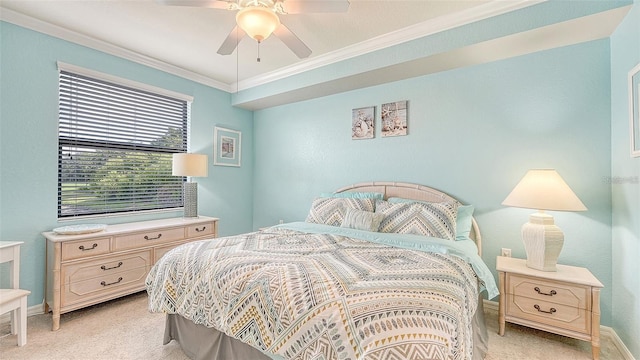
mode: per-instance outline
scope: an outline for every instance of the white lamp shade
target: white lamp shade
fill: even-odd
[[[535,169],[527,171],[527,173],[502,203],[501,205],[542,210],[569,211],[584,211],[588,209],[585,206],[556,171],[552,169]]]
[[[191,153],[174,153],[172,161],[172,175],[177,176],[204,177],[208,175],[207,159],[207,155]]]
[[[252,38],[259,42],[260,42],[269,37],[274,30],[280,25],[280,21],[277,15],[272,10],[258,6],[250,6],[239,11],[236,16],[236,21],[239,27],[247,33]]]

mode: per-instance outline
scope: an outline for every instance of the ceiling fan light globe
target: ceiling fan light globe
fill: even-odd
[[[280,24],[280,21],[277,15],[270,9],[258,6],[250,6],[239,11],[236,15],[236,21],[239,27],[247,33],[252,38],[259,42],[260,42],[269,37]]]

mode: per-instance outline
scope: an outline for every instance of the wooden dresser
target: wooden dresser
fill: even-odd
[[[506,257],[497,257],[496,267],[499,275],[500,298],[499,303],[499,335],[504,335],[506,321],[566,336],[591,342],[593,359],[599,359],[600,345],[600,290],[604,285],[585,268],[562,265],[557,264],[557,271],[549,272],[532,269],[526,266],[526,260]]]
[[[46,239],[46,269],[45,312],[52,311],[52,331],[60,328],[60,314],[140,291],[145,289],[145,279],[153,264],[167,252],[178,245],[196,240],[217,237],[218,231],[218,218],[201,216],[197,218],[175,218],[110,225],[104,231],[77,235],[62,235],[51,232],[42,233]]]

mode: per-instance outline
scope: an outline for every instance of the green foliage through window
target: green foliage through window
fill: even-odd
[[[174,208],[182,206],[182,186],[184,178],[171,175],[172,153],[186,152],[189,102],[61,70],[60,75],[58,182],[58,217],[62,218],[83,215],[92,215]]]

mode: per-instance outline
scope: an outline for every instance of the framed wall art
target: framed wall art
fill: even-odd
[[[375,106],[368,107],[358,108],[352,110],[352,139],[369,139],[374,138],[375,134]]]
[[[381,133],[383,137],[401,136],[407,135],[408,127],[407,123],[408,113],[408,100],[382,104],[381,107]]]
[[[630,134],[631,156],[634,157],[640,157],[640,62],[630,71],[628,76],[629,92],[629,104],[630,126]]]
[[[216,126],[214,129],[214,152],[214,165],[241,167],[241,132]]]

